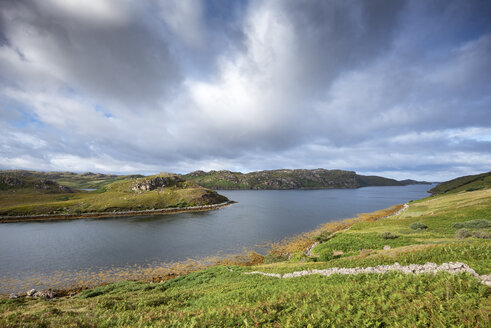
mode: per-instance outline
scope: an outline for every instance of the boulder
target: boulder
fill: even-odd
[[[37,297],[41,297],[47,299],[52,299],[57,296],[55,292],[50,290],[45,290],[43,291],[39,291],[33,294],[35,295],[32,296]]]
[[[35,295],[34,294],[38,291],[35,289],[31,289],[27,291],[26,295],[31,297]]]

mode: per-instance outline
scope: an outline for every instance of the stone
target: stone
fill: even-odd
[[[391,246],[387,245],[386,245],[382,248],[385,250],[390,250],[391,248]]]
[[[38,291],[35,289],[31,289],[27,291],[26,295],[31,297],[35,295],[34,294]]]
[[[132,190],[137,192],[146,191],[151,191],[160,188],[165,188],[171,186],[176,185],[185,181],[185,180],[177,176],[161,177],[159,176],[152,179],[143,181],[139,181],[137,180],[136,184],[132,186]]]
[[[19,295],[15,294],[16,293],[12,293],[9,295],[9,299],[15,299],[19,298]]]
[[[56,297],[56,293],[50,290],[45,290],[43,291],[39,291],[37,292],[32,296],[37,297],[41,297],[47,299],[54,299],[52,298]]]

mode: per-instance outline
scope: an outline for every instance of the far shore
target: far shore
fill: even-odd
[[[179,207],[156,209],[133,211],[123,211],[101,212],[70,214],[42,214],[36,215],[14,216],[0,216],[0,223],[9,223],[31,221],[42,221],[65,220],[72,220],[86,218],[118,217],[123,216],[136,216],[147,215],[172,214],[186,212],[198,212],[216,210],[230,205],[237,202],[233,201],[228,201],[223,203],[208,205],[185,207]]]

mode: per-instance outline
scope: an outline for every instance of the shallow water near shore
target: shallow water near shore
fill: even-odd
[[[159,266],[166,263],[221,254],[239,253],[243,247],[252,248],[257,245],[314,229],[322,223],[355,216],[359,213],[373,211],[428,196],[427,191],[432,185],[412,185],[400,187],[369,187],[356,189],[304,190],[256,190],[218,191],[230,199],[239,202],[223,209],[206,212],[145,216],[75,220],[69,221],[7,223],[0,225],[0,293],[23,291],[26,287],[53,288],[65,287],[76,282],[104,279],[111,275],[113,281],[119,278],[137,278],[152,274],[160,274]],[[123,274],[132,271],[133,275]]]

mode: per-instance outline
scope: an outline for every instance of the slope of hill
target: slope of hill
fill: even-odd
[[[16,170],[8,170],[6,171],[0,171],[0,175],[14,175],[18,177],[33,178],[49,180],[53,181],[65,186],[75,189],[96,189],[101,188],[110,183],[122,180],[134,178],[140,178],[144,175],[115,175],[96,173],[88,172],[84,173],[62,172],[44,172],[38,171]]]
[[[441,183],[436,186],[428,191],[429,192],[435,195],[439,194],[456,192],[465,191],[471,191],[489,188],[491,187],[491,171],[485,173],[460,177],[452,180]]]
[[[30,176],[26,176],[10,173],[0,172],[0,191],[12,190],[21,191],[35,191],[39,193],[70,193],[74,191],[70,188],[59,184],[51,180],[44,179],[40,179]]]
[[[35,178],[31,175],[17,175],[13,173],[0,174],[0,216],[4,216],[4,220],[8,221],[9,217],[47,215],[55,217],[71,216],[78,215],[82,216],[88,213],[109,213],[114,216],[121,212],[134,211],[145,211],[149,210],[156,211],[167,208],[183,208],[197,206],[220,204],[229,200],[213,191],[184,180],[178,176],[169,174],[161,174],[147,177],[119,179],[94,192],[80,191],[75,191],[50,180],[40,179]]]
[[[316,169],[310,170],[299,169],[295,170],[284,169],[280,170],[270,170],[245,173],[227,171],[227,170],[205,172],[203,171],[195,171],[182,176],[186,179],[210,189],[298,189],[321,188],[356,188],[368,186],[398,186],[416,183],[425,183],[409,180],[399,181],[377,176],[367,176],[359,175],[352,171]]]
[[[265,257],[256,254],[256,263],[263,260],[270,263],[247,266],[221,265],[158,283],[126,281],[87,290],[73,297],[63,297],[49,301],[40,298],[24,297],[0,300],[0,326],[47,327],[66,326],[135,327],[166,326],[230,327],[235,326],[286,327],[321,327],[326,326],[347,327],[425,326],[444,327],[462,326],[473,327],[488,327],[491,317],[491,261],[491,223],[488,216],[491,211],[491,197],[487,189],[470,192],[446,194],[411,202],[406,210],[394,216],[383,218],[378,214],[361,215],[359,218],[330,223],[293,241],[287,255],[280,248]],[[314,257],[305,256],[302,241],[312,243],[314,239],[324,241],[313,249]],[[379,265],[390,265],[406,270],[380,273]],[[437,268],[458,268],[452,273],[436,272]],[[423,264],[435,272],[417,274]],[[319,270],[328,270],[340,273],[324,276]],[[363,273],[357,273],[357,267],[366,268]],[[465,264],[451,264],[447,262],[460,262]]]

